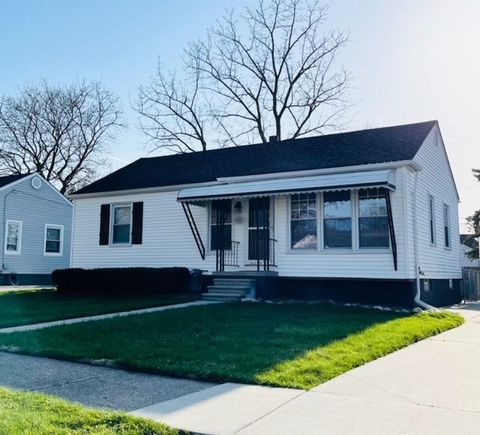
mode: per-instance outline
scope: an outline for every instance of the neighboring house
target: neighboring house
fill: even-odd
[[[467,254],[474,249],[478,248],[478,241],[473,235],[469,234],[460,234],[460,243],[461,263],[462,267],[480,267],[480,259],[476,258],[470,258]]]
[[[75,211],[72,265],[76,267],[185,266],[215,274],[215,286],[210,289],[210,299],[235,294],[231,278],[256,279],[256,297],[312,298],[346,300],[413,306],[415,298],[436,305],[448,304],[458,299],[461,275],[458,223],[458,195],[437,121],[358,131],[192,153],[140,159],[72,194]]]
[[[0,235],[2,239],[0,285],[18,284],[23,285],[37,284],[42,285],[51,283],[50,275],[54,269],[70,267],[71,242],[71,232],[73,208],[71,202],[67,199],[45,179],[37,174],[0,177]]]

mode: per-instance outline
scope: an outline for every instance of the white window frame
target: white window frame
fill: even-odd
[[[109,246],[130,246],[132,243],[132,236],[133,214],[133,202],[127,202],[123,203],[117,203],[111,204],[110,216],[109,235]],[[129,227],[130,225],[129,236],[129,242],[113,242],[114,230],[114,220],[115,208],[120,208],[123,207],[130,207],[130,220]]]
[[[324,221],[326,220],[324,214],[324,205],[325,201],[324,197],[324,193],[333,192],[336,191],[326,191],[322,192],[321,211],[321,218],[320,225],[322,232],[322,250],[326,252],[355,252],[359,251],[358,246],[358,216],[357,209],[358,191],[352,188],[348,189],[340,189],[343,191],[347,190],[350,194],[350,208],[351,212],[350,216],[351,224],[351,247],[325,247],[325,230]],[[329,219],[343,219],[341,218],[326,218]]]
[[[320,234],[321,227],[320,222],[320,201],[321,197],[320,193],[316,192],[299,192],[298,195],[304,194],[315,193],[316,217],[315,219],[316,223],[316,237],[317,239],[315,248],[292,248],[292,221],[297,221],[301,219],[292,219],[292,209],[291,204],[292,198],[295,193],[290,194],[288,197],[288,220],[288,252],[296,253],[299,252],[318,252],[321,248],[321,242],[322,242]]]
[[[443,206],[442,210],[443,214],[443,227],[444,245],[445,249],[451,249],[452,240],[451,239],[450,208],[448,204],[444,203]],[[447,241],[445,237],[445,228],[447,228],[448,236],[448,244],[447,246]]]
[[[366,251],[379,252],[391,252],[391,242],[389,230],[387,231],[388,239],[388,246],[378,247],[361,247],[360,244],[360,199],[359,190],[380,189],[373,187],[374,188],[369,187],[361,188],[356,190],[355,194],[356,202],[355,206],[356,210],[356,249],[362,252]],[[387,214],[386,216],[388,221],[388,208],[387,210]],[[386,192],[386,196],[390,193]],[[387,201],[386,197],[384,201]]]
[[[23,223],[22,221],[14,220],[8,220],[6,221],[4,238],[5,238],[4,243],[4,254],[7,255],[21,255],[22,240],[23,228]],[[14,251],[7,250],[8,238],[8,228],[10,224],[14,224],[18,225],[17,249]]]
[[[436,212],[435,199],[433,195],[429,194],[428,197],[428,235],[429,241],[431,246],[437,246],[436,223]],[[433,234],[433,240],[431,239]]]
[[[50,256],[59,257],[63,256],[64,233],[64,227],[63,225],[53,224],[47,224],[49,223],[45,224],[44,239],[44,256]],[[60,247],[59,252],[47,252],[46,250],[47,238],[47,233],[48,229],[55,229],[60,230]]]

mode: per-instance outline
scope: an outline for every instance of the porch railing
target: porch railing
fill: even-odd
[[[231,267],[239,267],[239,248],[240,242],[236,241],[232,241],[228,243],[230,244],[229,249],[222,247],[216,250],[216,271],[224,271],[226,266]]]
[[[276,267],[275,252],[275,245],[277,240],[272,238],[268,238],[258,237],[255,242],[256,260],[257,271],[269,271],[271,267]]]

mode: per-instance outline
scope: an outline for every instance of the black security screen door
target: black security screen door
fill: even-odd
[[[261,198],[251,198],[249,201],[248,248],[248,259],[251,261],[256,261],[260,267],[260,262],[268,264],[270,255],[270,197],[263,197]]]

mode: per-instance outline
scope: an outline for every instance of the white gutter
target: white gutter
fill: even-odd
[[[414,302],[422,308],[428,310],[436,310],[436,308],[428,304],[421,300],[420,270],[419,262],[418,241],[417,218],[417,190],[418,170],[414,168],[414,174],[415,178],[414,182],[413,201],[413,215],[414,249],[414,260],[416,284],[416,296],[415,294]]]
[[[218,182],[229,183],[278,179],[284,178],[299,177],[344,173],[365,172],[377,170],[382,170],[395,169],[406,166],[414,170],[421,170],[421,166],[416,162],[412,160],[404,160],[400,161],[396,161],[379,163],[373,163],[349,166],[341,166],[339,167],[307,170],[270,173],[242,176],[224,177],[217,178]]]

